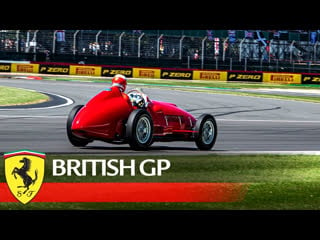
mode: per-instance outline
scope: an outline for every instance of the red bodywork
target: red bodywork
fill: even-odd
[[[133,107],[128,97],[125,93],[121,93],[117,87],[112,87],[102,91],[95,96],[85,104],[76,115],[72,123],[71,130],[76,136],[84,138],[102,140],[108,142],[110,142],[124,139],[126,122],[130,114],[136,107]],[[151,116],[153,121],[153,136],[155,141],[176,140],[191,140],[192,135],[196,120],[191,114],[179,108],[175,104],[148,99],[149,103],[147,109]]]

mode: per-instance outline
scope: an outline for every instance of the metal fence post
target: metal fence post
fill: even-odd
[[[317,53],[316,55],[317,46],[319,42],[317,40],[316,43],[314,45],[314,54],[313,61],[316,61],[317,59]]]
[[[77,54],[76,53],[76,36],[80,30],[78,30],[74,33],[73,38],[73,55]]]
[[[122,43],[121,43],[123,35],[126,33],[124,32],[122,32],[119,37],[119,49],[118,56],[121,57],[122,53],[121,55],[122,51],[122,48],[121,47]]]
[[[294,62],[293,61],[292,57],[293,49],[293,45],[295,42],[295,40],[293,40],[289,47],[290,51],[290,63]]]
[[[27,45],[25,49],[25,52],[28,53],[30,48],[30,30],[27,31],[26,43]]]
[[[240,42],[239,47],[239,62],[241,62],[242,56],[242,50],[243,52],[242,46],[245,39],[244,37]]]
[[[183,35],[180,40],[179,43],[179,60],[183,59],[182,58],[182,42],[185,37],[184,35]]]
[[[271,59],[271,51],[273,42],[272,38],[269,42],[269,46],[268,59],[270,65]]]
[[[53,33],[53,39],[52,43],[53,41],[52,46],[52,52],[54,55],[55,51],[56,41],[55,42],[56,38],[56,35],[57,31],[56,29]]]
[[[141,56],[141,39],[144,35],[146,33],[143,33],[139,36],[138,41],[138,58],[142,57]]]
[[[16,48],[16,52],[20,52],[19,51],[20,45],[19,47],[20,43],[19,38],[19,34],[20,30],[17,30],[16,33],[16,43],[17,41]]]
[[[163,35],[162,33],[157,40],[157,55],[156,53],[157,59],[159,59],[160,45],[159,47],[160,43],[160,39],[164,36]]]
[[[227,42],[229,38],[227,37],[223,42],[223,53],[222,60],[225,61],[225,53],[227,48],[226,45],[227,47]]]
[[[95,40],[95,41],[99,46],[99,52],[101,49],[101,47],[99,43],[99,35],[100,35],[102,31],[100,29],[96,35]],[[95,55],[98,55],[98,51],[95,51]]]
[[[40,30],[36,30],[34,33],[34,35],[32,41],[34,43],[34,47],[33,52],[36,53],[36,49],[37,43],[36,39],[37,37],[37,32]]]
[[[201,69],[203,69],[204,65],[204,49],[205,49],[204,45],[207,38],[207,36],[203,38],[202,42],[202,46],[201,59]]]

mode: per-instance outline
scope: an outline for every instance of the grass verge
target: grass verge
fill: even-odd
[[[51,155],[47,156],[44,182],[228,182],[245,183],[248,187],[244,199],[237,202],[227,202],[173,203],[168,202],[136,203],[74,203],[46,203],[30,202],[25,205],[20,203],[0,202],[0,209],[11,209],[76,210],[181,210],[320,210],[320,155],[238,155],[213,155],[187,156],[154,156],[116,157],[116,159],[123,159],[127,161],[135,159],[137,164],[143,160],[149,158],[154,159],[165,158],[171,161],[171,167],[162,176],[146,177],[138,173],[134,176],[130,176],[129,171],[123,176],[108,177],[99,175],[95,176],[52,176],[52,159],[115,159],[111,156]],[[0,174],[0,182],[5,182],[5,177]],[[4,169],[4,162],[0,161],[0,168]],[[102,170],[97,167],[97,173]]]
[[[8,106],[17,105],[34,104],[44,102],[49,100],[49,97],[46,95],[35,91],[17,88],[0,86],[0,106]]]

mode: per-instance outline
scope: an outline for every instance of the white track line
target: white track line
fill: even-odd
[[[66,103],[58,105],[45,107],[32,108],[28,107],[24,108],[21,107],[17,108],[2,108],[2,110],[0,106],[0,111],[11,111],[24,110],[28,109],[28,110],[45,109],[50,109],[55,108],[62,107],[70,105],[75,102],[73,100],[64,96],[57,94],[50,93],[41,91],[37,91],[46,94],[54,95],[58,97],[62,98],[66,100]],[[32,91],[36,91],[34,90],[29,90]]]
[[[66,118],[67,116],[68,115],[64,116],[57,116],[51,115],[53,116],[48,115],[50,116],[40,115],[0,115],[0,118]]]
[[[242,151],[244,150],[236,151],[231,150],[225,151],[213,150],[211,151],[215,154],[222,155],[226,154],[227,155],[233,154],[238,155],[244,154],[243,155],[267,154],[284,155],[320,155],[320,151],[263,151],[265,150],[257,151]]]
[[[292,123],[320,123],[320,120],[280,120],[262,119],[224,119],[216,118],[217,121],[222,121],[239,122],[273,122]]]

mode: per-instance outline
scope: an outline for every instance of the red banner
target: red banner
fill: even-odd
[[[241,201],[244,197],[247,191],[247,184],[237,183],[151,183],[140,183],[136,182],[132,183],[107,183],[103,182],[99,183],[43,183],[38,193],[30,202],[230,202]],[[11,193],[6,183],[0,183],[0,202],[19,202]]]

